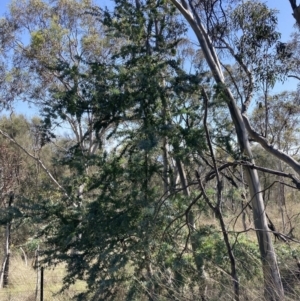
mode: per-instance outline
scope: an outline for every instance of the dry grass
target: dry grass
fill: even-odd
[[[12,258],[9,276],[10,286],[0,290],[0,301],[40,301],[40,291],[38,291],[38,296],[36,299],[36,291],[38,271],[33,269],[29,263],[27,267],[21,258]],[[54,269],[44,268],[44,301],[67,301],[71,300],[73,296],[81,292],[85,291],[85,282],[81,281],[77,281],[69,290],[59,294],[59,292],[62,287],[62,280],[65,274],[65,269],[63,265],[59,265]]]

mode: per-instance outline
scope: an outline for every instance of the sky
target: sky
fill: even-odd
[[[288,0],[269,0],[264,2],[271,8],[275,9],[279,11],[278,18],[278,31],[282,34],[281,39],[282,43],[288,41],[291,34],[295,29],[293,27],[295,22],[292,14],[292,10],[290,4]],[[38,110],[33,107],[29,107],[28,105],[24,103],[18,102],[15,107],[15,112],[24,114],[24,115],[29,117],[34,115],[38,115]],[[279,92],[285,90],[295,90],[297,86],[297,80],[292,79],[281,84],[281,83],[276,84],[273,92]],[[0,0],[0,17],[7,11],[10,0]],[[95,3],[103,6],[111,7],[112,0],[94,0]],[[194,40],[197,38],[190,37]]]

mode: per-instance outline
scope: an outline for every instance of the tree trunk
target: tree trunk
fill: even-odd
[[[35,258],[33,264],[34,269],[36,269],[36,282],[35,297],[35,301],[38,301],[38,295],[40,288],[40,280],[41,282],[40,275],[40,271],[39,254],[39,244],[35,252]]]
[[[4,259],[3,262],[1,269],[0,276],[0,288],[4,288],[8,286],[9,282],[9,275],[10,255],[10,250],[11,230],[11,221],[9,220],[6,225],[5,234]],[[12,192],[9,197],[7,208],[9,211],[14,199],[14,195]]]
[[[265,209],[261,193],[261,189],[256,170],[255,171],[248,168],[246,168],[246,175],[247,175],[250,192],[252,199],[253,216],[257,235],[260,252],[262,263],[264,278],[265,295],[266,299],[271,301],[275,300],[282,301],[284,298],[284,293],[282,284],[277,263],[277,261],[272,241],[269,231],[267,220],[265,213]]]

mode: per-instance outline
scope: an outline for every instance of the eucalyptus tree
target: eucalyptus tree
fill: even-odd
[[[30,101],[44,112],[45,130],[49,130],[53,127],[68,127],[68,131],[74,135],[76,143],[81,147],[82,151],[88,149],[89,153],[94,153],[104,141],[101,129],[96,133],[94,128],[95,112],[97,108],[94,95],[95,87],[91,87],[101,79],[93,74],[94,67],[93,62],[109,65],[114,46],[103,35],[103,29],[101,23],[96,21],[96,17],[83,13],[92,5],[91,1],[41,1],[13,1],[10,6],[10,11],[2,21],[6,24],[7,29],[3,34],[3,46],[7,61],[13,62],[13,67],[7,68],[5,80],[1,90],[6,93],[13,91],[13,100]],[[87,82],[88,77],[94,77],[94,81]],[[6,38],[9,32],[11,36],[10,39]],[[103,73],[103,78],[109,79]],[[64,97],[57,95],[64,93]],[[49,134],[46,138],[52,138]],[[7,102],[12,101],[10,97]],[[25,34],[28,38],[23,38]],[[87,60],[91,64],[86,64]]]
[[[232,7],[225,1],[217,1],[213,3],[209,0],[198,3],[194,1],[183,1],[171,0],[175,7],[180,11],[195,34],[217,85],[219,85],[223,100],[227,105],[235,128],[241,154],[248,162],[254,163],[252,151],[248,139],[248,135],[263,146],[268,152],[287,163],[299,174],[299,164],[290,156],[271,146],[265,138],[261,136],[251,128],[246,112],[253,98],[253,94],[260,82],[266,78],[273,84],[276,79],[276,63],[273,70],[269,70],[268,60],[274,57],[267,51],[278,42],[279,34],[276,30],[277,19],[274,11],[269,10],[267,6],[257,1],[253,2],[237,3]],[[259,178],[256,170],[245,167],[253,210],[255,226],[260,250],[265,281],[265,295],[268,300],[281,300],[285,298],[273,246],[269,233]],[[236,63],[244,80],[243,90],[244,94],[240,93],[238,86],[234,86],[239,97],[235,97],[230,88],[224,79],[224,63],[222,64],[222,56],[217,53],[218,47],[224,50]]]

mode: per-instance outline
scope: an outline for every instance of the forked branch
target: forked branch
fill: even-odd
[[[267,151],[293,168],[295,172],[299,175],[300,175],[300,165],[297,161],[287,154],[277,149],[272,145],[268,142],[268,140],[256,132],[251,126],[247,116],[243,113],[243,120],[247,130],[250,136],[254,141],[258,143]]]

